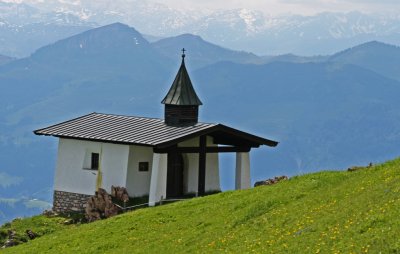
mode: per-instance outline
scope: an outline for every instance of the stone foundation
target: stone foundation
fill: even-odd
[[[60,213],[75,212],[84,212],[88,200],[92,195],[81,194],[54,190],[53,205],[53,211]]]

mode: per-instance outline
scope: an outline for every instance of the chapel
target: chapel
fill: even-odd
[[[58,152],[55,172],[53,210],[58,212],[83,211],[87,201],[100,187],[110,192],[112,186],[125,187],[131,197],[146,197],[151,207],[163,200],[177,198],[190,195],[199,196],[220,191],[219,153],[235,153],[236,159],[235,178],[235,189],[246,189],[251,187],[250,172],[250,150],[264,145],[272,147],[277,146],[278,142],[254,135],[222,124],[199,122],[199,107],[203,105],[194,88],[185,65],[185,52],[183,51],[181,65],[169,90],[162,102],[164,106],[164,119],[99,113],[92,113],[34,131],[36,135],[54,136],[58,138]]]

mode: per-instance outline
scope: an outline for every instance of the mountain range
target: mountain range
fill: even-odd
[[[331,56],[319,57],[304,57],[289,55],[273,57],[262,57],[246,52],[237,52],[209,43],[198,36],[187,34],[150,43],[136,29],[120,23],[116,23],[86,31],[41,48],[28,57],[11,61],[0,66],[0,181],[1,185],[0,206],[4,214],[0,214],[0,222],[13,217],[32,214],[48,206],[50,201],[57,147],[56,139],[33,136],[32,130],[94,111],[98,112],[155,117],[162,117],[162,106],[160,102],[171,84],[179,66],[181,48],[187,48],[187,66],[194,86],[204,104],[200,110],[200,120],[207,122],[219,122],[281,142],[276,149],[259,148],[252,153],[252,182],[276,175],[294,175],[322,169],[338,169],[350,166],[379,162],[399,155],[400,127],[399,106],[400,81],[398,77],[399,47],[377,42],[371,42],[347,49]],[[234,168],[232,155],[224,155],[221,159],[224,190],[233,187]]]
[[[312,16],[290,15],[271,16],[258,10],[240,9],[232,9],[204,12],[197,10],[180,10],[169,7],[166,3],[155,3],[149,0],[116,0],[111,2],[106,0],[94,1],[85,0],[65,1],[61,0],[51,1],[29,0],[25,1],[0,0],[0,25],[0,39],[2,43],[0,47],[0,53],[14,57],[23,57],[28,56],[40,47],[92,28],[116,22],[121,22],[133,26],[142,33],[148,34],[147,38],[158,38],[176,36],[187,33],[198,35],[206,40],[225,47],[237,50],[243,50],[260,55],[274,55],[290,53],[300,55],[330,55],[340,50],[358,45],[369,41],[376,40],[396,45],[400,45],[400,15],[391,14],[369,14],[357,12],[339,13],[324,12]]]

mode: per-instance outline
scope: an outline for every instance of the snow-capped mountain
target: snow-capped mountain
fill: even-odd
[[[19,3],[15,3],[7,1],[0,1],[0,18],[14,25],[23,25],[35,23],[48,23],[62,25],[82,25],[87,23],[83,18],[83,16],[76,15],[77,13],[63,9],[55,9],[51,11],[45,9],[37,8],[41,6],[26,4],[31,1],[26,1]]]
[[[0,54],[19,58],[28,56],[37,49],[48,44],[81,32],[97,26],[98,25],[84,20],[81,18],[68,12],[48,12],[25,3],[15,3],[0,1]]]
[[[90,29],[93,26],[87,25],[62,25],[55,23],[37,23],[18,25],[10,23],[0,18],[0,54],[7,55],[7,56],[19,58],[28,56],[36,50],[41,47],[67,37]]]
[[[377,40],[393,44],[400,45],[400,15],[372,14],[366,14],[358,12],[340,13],[322,13],[312,16],[290,15],[272,16],[266,14],[259,10],[239,9],[212,11],[205,11],[170,8],[167,4],[154,2],[149,0],[116,0],[112,1],[104,0],[95,1],[87,0],[75,0],[71,1],[59,0],[50,1],[34,0],[0,0],[0,18],[9,23],[15,25],[38,23],[95,27],[101,25],[117,22],[125,23],[136,28],[142,33],[162,37],[176,36],[180,34],[187,33],[198,35],[209,41],[232,49],[248,51],[263,55],[270,55],[290,53],[305,55],[327,54],[368,41]]]

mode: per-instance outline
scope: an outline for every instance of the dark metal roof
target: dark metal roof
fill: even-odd
[[[277,142],[252,135],[220,124],[200,123],[190,126],[167,126],[162,119],[148,118],[106,114],[96,113],[92,113],[74,119],[34,131],[35,135],[42,135],[76,139],[126,144],[132,144],[159,147],[167,147],[178,143],[188,139],[202,135],[209,135],[220,139],[224,145],[225,140],[239,142],[254,147],[261,145],[276,146]]]
[[[179,70],[171,87],[169,91],[161,103],[163,104],[176,105],[195,106],[202,105],[202,103],[198,97],[194,89],[184,63],[184,53],[182,56],[182,62]]]
[[[87,115],[61,123],[45,128],[33,132],[38,135],[49,135],[59,137],[104,141],[109,142],[124,143],[153,146],[192,134],[216,125],[214,124],[199,123],[193,126],[177,127],[166,125],[162,119],[148,118],[128,116],[104,114],[98,113],[92,113]]]

